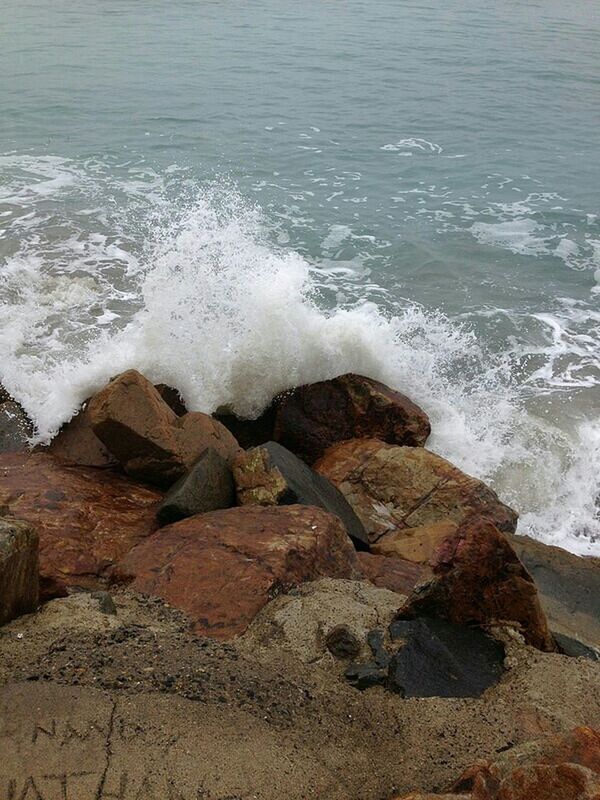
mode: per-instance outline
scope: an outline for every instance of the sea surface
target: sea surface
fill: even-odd
[[[0,0],[0,380],[22,403],[37,423],[37,441],[47,441],[85,398],[120,370],[131,367],[179,388],[190,408],[209,412],[223,406],[252,417],[281,389],[352,370],[371,375],[407,393],[429,412],[434,427],[429,447],[490,484],[521,513],[520,531],[580,553],[600,554],[600,3],[590,0],[428,0],[251,0]]]

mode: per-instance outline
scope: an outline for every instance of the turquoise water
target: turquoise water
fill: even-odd
[[[75,411],[77,404],[119,368],[132,365],[180,387],[192,407],[208,411],[225,404],[255,415],[274,391],[353,368],[387,380],[408,393],[431,413],[435,432],[430,446],[490,483],[522,512],[521,530],[581,552],[600,551],[598,508],[600,461],[600,291],[600,7],[594,2],[358,2],[209,2],[4,0],[0,14],[0,378],[28,408],[45,440]]]

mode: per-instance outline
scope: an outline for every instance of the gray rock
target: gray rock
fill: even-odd
[[[107,591],[103,591],[92,592],[92,597],[98,601],[99,608],[102,613],[109,615],[116,615],[117,611],[116,606],[112,597]]]
[[[15,400],[9,400],[0,404],[0,453],[5,452],[18,452],[28,449],[29,445],[29,439],[33,431],[33,427],[27,415],[20,405]]]
[[[343,523],[357,550],[369,550],[367,534],[361,522],[341,492],[325,477],[317,473],[291,452],[281,445],[271,441],[259,447],[238,454],[233,461],[233,472],[236,485],[238,502],[242,505],[277,505],[296,504],[317,506],[337,516]]]
[[[498,682],[504,671],[504,649],[502,645],[489,637],[480,629],[439,620],[422,617],[414,620],[396,621],[389,627],[392,639],[402,638],[404,643],[391,658],[388,673],[388,688],[406,697],[478,697],[488,688]]]
[[[166,525],[196,514],[230,507],[235,504],[235,487],[231,469],[225,459],[212,448],[207,448],[188,473],[171,488],[156,514],[161,525]]]
[[[39,586],[38,537],[34,529],[27,522],[3,516],[0,520],[0,625],[20,615],[34,611],[38,604]]]
[[[326,638],[326,645],[328,650],[335,658],[342,659],[355,658],[359,655],[361,648],[360,642],[350,629],[345,625],[336,625],[328,634]]]

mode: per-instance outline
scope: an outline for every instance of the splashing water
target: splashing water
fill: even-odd
[[[85,399],[119,371],[135,366],[152,380],[178,387],[190,409],[211,412],[225,405],[242,416],[255,417],[280,390],[352,371],[374,377],[408,394],[429,413],[434,431],[428,446],[468,472],[490,482],[505,500],[522,512],[520,531],[583,553],[597,551],[600,532],[597,510],[600,437],[590,421],[565,427],[537,410],[515,379],[511,355],[489,353],[470,328],[409,302],[400,307],[380,289],[381,304],[357,296],[357,284],[318,268],[298,253],[275,246],[272,222],[230,187],[215,186],[184,202],[170,203],[159,190],[135,222],[121,214],[112,218],[92,207],[84,212],[97,218],[94,234],[72,229],[52,241],[44,240],[30,214],[20,212],[10,224],[30,227],[26,242],[8,257],[0,286],[4,322],[0,334],[1,379],[37,423],[37,441],[48,441]],[[325,297],[334,278],[347,301],[328,308]],[[65,165],[46,163],[47,181],[56,183]],[[126,187],[115,184],[113,190],[135,196],[135,180]],[[70,169],[66,188],[84,178]],[[36,205],[40,225],[49,222]],[[38,188],[33,204],[47,196]],[[137,237],[145,243],[136,249],[130,242]]]

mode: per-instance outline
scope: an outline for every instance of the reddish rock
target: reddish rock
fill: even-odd
[[[516,625],[528,643],[542,650],[551,651],[556,649],[540,604],[535,583],[516,555],[508,540],[488,519],[473,517],[438,539],[433,546],[430,538],[423,550],[428,558],[427,565],[429,573],[414,589],[400,613],[404,616],[430,615],[456,623],[477,624],[485,626],[501,623]]]
[[[442,794],[413,792],[394,800],[600,800],[600,732],[588,727],[580,727],[567,734],[550,736],[514,747],[493,760],[483,760],[466,769],[457,781]]]
[[[381,555],[361,552],[358,556],[359,564],[367,580],[379,587],[388,589],[404,595],[409,595],[417,584],[423,581],[429,575],[429,571],[421,565],[399,558],[392,558]]]
[[[365,526],[371,543],[377,542],[383,535],[400,529],[417,528],[447,521],[458,523],[474,514],[488,517],[500,530],[511,532],[515,530],[518,514],[501,502],[495,493],[482,482],[462,472],[448,461],[421,447],[402,447],[388,444],[376,439],[355,439],[333,446],[314,466],[315,470],[330,479],[341,491]]]
[[[113,380],[90,401],[89,414],[94,433],[117,459],[130,476],[167,488],[186,473],[206,448],[211,447],[228,461],[239,449],[239,445],[226,428],[213,418],[201,413],[189,413],[179,417],[167,404],[153,385],[137,371],[129,370]]]
[[[324,576],[347,578],[360,577],[355,552],[340,521],[323,510],[308,506],[291,505],[283,507],[246,507],[217,511],[189,518],[166,527],[131,551],[121,562],[115,574],[116,579],[132,581],[132,588],[143,593],[160,597],[189,616],[197,633],[225,640],[242,633],[260,610],[270,599],[296,585]]]
[[[66,466],[48,454],[0,454],[0,506],[5,505],[11,514],[33,524],[39,537],[41,591],[44,597],[64,594],[67,585],[94,587],[107,574],[111,566],[135,545],[156,530],[155,514],[162,495],[109,470]]]
[[[338,442],[354,438],[376,438],[396,445],[423,446],[430,432],[430,424],[427,415],[407,397],[374,380],[353,374],[346,374],[333,379],[302,386],[285,395],[278,401],[273,438],[310,464],[319,459],[330,446]]]
[[[38,554],[38,536],[32,526],[25,521],[6,517],[0,519],[0,625],[22,614],[32,612],[37,608],[39,595]]]
[[[58,433],[47,448],[36,448],[42,452],[48,452],[66,464],[95,467],[108,467],[115,466],[118,462],[94,433],[92,428],[88,405],[87,404],[69,421],[63,425]]]

